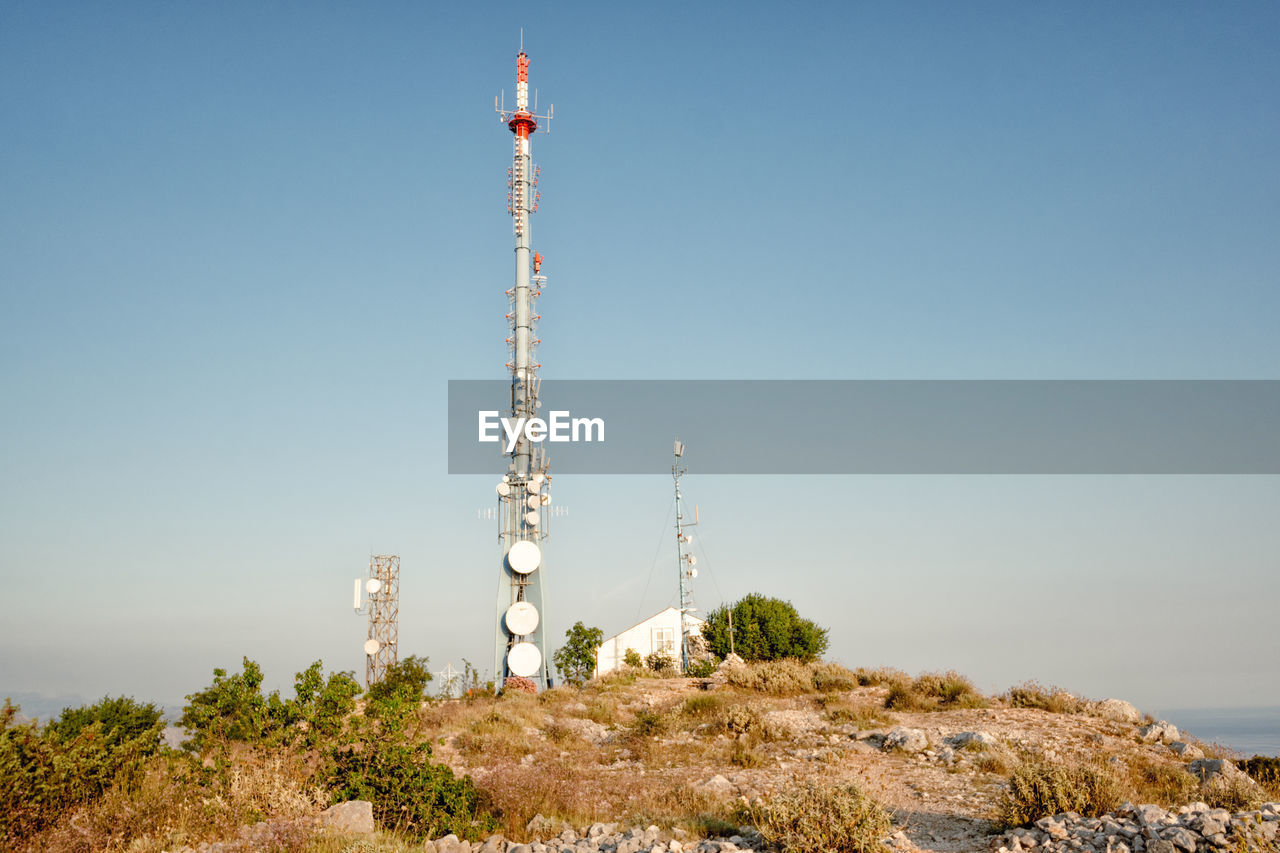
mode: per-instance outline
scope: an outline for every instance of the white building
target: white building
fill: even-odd
[[[679,665],[680,659],[679,635],[681,628],[680,612],[678,608],[671,606],[612,637],[605,639],[597,650],[596,674],[601,675],[623,667],[625,654],[630,648],[638,653],[642,659],[654,651],[664,652]],[[687,616],[691,632],[700,632],[705,621],[691,614]]]

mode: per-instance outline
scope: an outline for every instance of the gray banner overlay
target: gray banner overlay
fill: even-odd
[[[603,440],[543,442],[555,474],[660,474],[670,472],[673,438],[687,444],[689,469],[704,474],[1280,474],[1280,380],[1075,381],[657,380],[547,380],[541,384],[539,416],[603,420]],[[450,380],[448,391],[450,474],[503,474],[507,469],[504,429],[494,426],[497,443],[479,442],[479,412],[492,411],[508,418],[512,389],[508,380]]]

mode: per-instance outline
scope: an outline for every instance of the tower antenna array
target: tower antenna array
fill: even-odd
[[[680,664],[682,672],[687,671],[689,663],[689,634],[692,629],[689,620],[689,614],[695,611],[692,592],[692,579],[697,576],[696,557],[688,551],[693,537],[685,531],[697,525],[696,512],[694,522],[684,521],[684,508],[680,480],[687,472],[687,467],[681,462],[686,446],[676,438],[673,447],[674,460],[672,471],[675,488],[676,510],[676,534],[678,565],[680,629]]]
[[[545,636],[545,602],[542,546],[548,536],[550,465],[541,444],[531,443],[522,432],[509,454],[507,471],[497,486],[499,531],[502,555],[496,604],[495,683],[500,687],[511,676],[530,677],[542,688],[552,686]],[[513,218],[515,253],[514,286],[508,290],[508,369],[511,378],[510,417],[532,419],[540,406],[536,353],[537,301],[547,282],[541,271],[543,256],[531,251],[530,218],[539,203],[538,180],[540,170],[532,164],[531,139],[542,121],[548,133],[554,106],[541,116],[529,109],[528,57],[521,45],[516,64],[516,109],[505,110],[505,95],[495,99],[495,111],[513,135],[512,164],[508,171],[508,212]]]
[[[379,555],[370,557],[368,577],[364,584],[368,605],[368,632],[364,647],[366,659],[366,688],[382,680],[388,668],[396,664],[398,657],[398,606],[400,559],[397,555]],[[357,588],[356,599],[358,610],[359,592]]]

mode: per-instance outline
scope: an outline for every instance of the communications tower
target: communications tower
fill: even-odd
[[[688,615],[698,609],[694,605],[691,581],[697,576],[696,557],[688,551],[693,537],[686,530],[697,525],[696,508],[694,522],[686,521],[683,496],[679,482],[688,469],[681,463],[686,446],[676,438],[673,449],[674,461],[672,472],[675,488],[675,524],[679,589],[680,635],[680,657],[679,664],[682,672],[687,672],[689,664],[689,637],[695,630]]]
[[[530,442],[522,433],[509,453],[507,471],[496,487],[499,503],[499,537],[502,551],[496,607],[495,684],[500,688],[511,675],[532,678],[541,689],[552,685],[546,645],[543,544],[547,536],[550,476],[549,463],[540,443]],[[530,61],[521,44],[516,63],[516,102],[514,111],[505,110],[505,94],[501,102],[495,97],[495,111],[513,135],[512,164],[508,171],[508,212],[513,218],[515,266],[514,286],[506,291],[508,303],[510,398],[508,409],[513,424],[535,417],[539,408],[536,345],[537,301],[547,282],[541,271],[542,256],[531,251],[530,218],[541,198],[537,190],[539,170],[531,161],[531,140],[542,120],[548,132],[554,108],[538,116],[536,104],[530,109],[528,72]]]

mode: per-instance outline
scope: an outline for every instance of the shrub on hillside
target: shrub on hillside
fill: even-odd
[[[1237,766],[1262,786],[1270,796],[1280,798],[1280,757],[1258,756],[1236,762]]]
[[[1058,687],[1046,687],[1033,680],[1011,687],[1004,697],[1010,706],[1016,708],[1027,708],[1043,710],[1055,713],[1067,713],[1076,714],[1084,712],[1086,705],[1085,701]]]
[[[431,747],[424,742],[413,743],[400,738],[371,736],[353,745],[334,750],[332,754],[333,768],[330,778],[335,803],[352,799],[370,800],[374,805],[374,816],[382,827],[418,837],[434,838],[451,833],[463,838],[478,839],[497,829],[497,821],[484,807],[479,793],[469,777],[456,778],[449,767],[431,762]]]
[[[94,801],[116,785],[126,785],[135,780],[148,756],[158,752],[163,725],[159,708],[127,698],[106,698],[95,704],[65,711],[58,719],[41,728],[35,723],[15,724],[18,708],[6,700],[0,715],[0,840],[11,842],[44,829],[70,809]]]
[[[892,681],[885,702],[886,709],[910,712],[915,711],[929,711],[959,708],[982,708],[988,705],[987,700],[979,694],[970,680],[954,671],[942,673],[923,673],[912,682]]]
[[[719,658],[725,658],[733,651],[745,660],[775,660],[794,658],[807,662],[819,658],[828,646],[827,629],[799,616],[794,606],[788,602],[758,594],[750,594],[732,605],[720,607],[709,613],[701,631],[710,651]],[[732,612],[733,640],[730,639],[730,612]]]
[[[624,654],[624,662],[628,667],[639,668],[643,667],[644,663],[643,659],[639,653],[633,648],[628,648]]]
[[[603,632],[600,628],[586,626],[579,620],[566,633],[566,643],[553,654],[553,662],[565,680],[573,684],[581,684],[595,672],[597,664],[597,652],[603,640]]]
[[[809,665],[813,688],[822,693],[831,693],[847,691],[855,688],[858,684],[855,674],[846,668],[836,663],[816,661]]]
[[[710,658],[703,658],[690,661],[685,673],[688,677],[695,678],[708,678],[716,671],[716,664],[714,660]]]
[[[855,785],[828,786],[809,782],[802,785],[781,791],[764,802],[744,808],[743,818],[757,828],[766,844],[782,853],[805,853],[816,850],[867,853],[883,850],[883,841],[892,828],[888,814]]]
[[[257,663],[244,656],[241,672],[228,676],[225,669],[215,668],[213,684],[187,697],[180,723],[192,736],[183,747],[199,753],[211,746],[232,741],[259,744],[280,743],[295,740],[311,743],[323,736],[335,736],[355,705],[355,697],[362,691],[351,672],[331,673],[326,680],[321,675],[323,664],[317,660],[306,670],[295,675],[295,697],[283,701],[277,690],[264,697],[261,688],[264,674]]]
[[[1096,817],[1119,808],[1124,799],[1122,785],[1109,771],[1101,767],[1083,764],[1051,764],[1039,761],[1027,761],[1018,766],[1009,778],[1008,786],[998,806],[1001,821],[1008,827],[1027,825],[1041,818],[1065,812],[1076,812],[1086,817]]]
[[[881,667],[874,669],[859,667],[853,673],[858,685],[863,687],[889,685],[911,681],[910,676],[904,671],[889,667]]]
[[[645,657],[645,665],[647,669],[661,676],[674,676],[677,672],[677,667],[676,662],[668,653],[661,651],[654,651]]]

